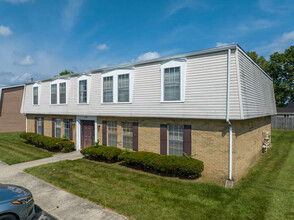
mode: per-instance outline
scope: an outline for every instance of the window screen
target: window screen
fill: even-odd
[[[51,104],[57,104],[57,84],[51,84]]]
[[[65,104],[66,102],[66,83],[60,83],[59,86],[60,100],[60,104]]]
[[[133,149],[133,124],[129,122],[122,122],[123,136],[123,148]]]
[[[33,90],[33,103],[34,105],[38,105],[38,87],[34,87]]]
[[[113,102],[113,76],[109,76],[111,77],[104,77],[103,80],[103,102]]]
[[[79,103],[87,103],[87,80],[80,80],[79,83]]]
[[[129,102],[129,74],[125,74],[123,75],[119,75],[118,78],[118,102]]]
[[[55,129],[56,129],[55,134],[56,132],[56,137],[59,137],[60,139],[61,135],[61,119],[57,119],[55,120],[56,124]]]
[[[168,143],[169,155],[172,155],[183,156],[183,134],[184,129],[183,125],[168,125]]]
[[[172,68],[168,68],[164,69],[164,100],[167,101],[173,101],[180,100],[180,67],[176,67]]]
[[[115,121],[108,121],[107,124],[107,131],[108,139],[107,137],[108,141],[108,146],[115,146],[116,148],[117,144],[117,122]]]

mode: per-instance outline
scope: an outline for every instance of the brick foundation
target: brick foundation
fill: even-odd
[[[97,117],[97,137],[102,145],[102,121],[117,121],[117,147],[122,148],[122,131],[121,122],[139,122],[138,135],[138,151],[147,151],[160,153],[160,124],[184,124],[192,126],[192,153],[197,155],[194,157],[204,162],[204,170],[203,175],[210,179],[224,180],[228,178],[229,160],[229,139],[228,126],[225,120],[208,120],[192,119],[136,118],[104,117]],[[233,129],[233,177],[236,181],[245,174],[249,168],[253,166],[256,160],[261,153],[262,140],[263,140],[262,131],[270,131],[271,127],[270,121],[270,117],[264,117],[247,120],[232,121]],[[75,116],[49,116],[44,116],[44,135],[51,136],[52,129],[52,118],[69,119],[73,119],[73,141],[76,142]],[[35,128],[34,119],[40,115],[27,115],[28,120],[27,124],[29,132],[34,132]],[[61,135],[64,135],[64,125],[62,119],[61,128]]]

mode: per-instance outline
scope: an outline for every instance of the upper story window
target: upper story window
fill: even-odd
[[[63,79],[57,79],[51,83],[51,104],[66,104],[67,102],[66,98],[67,88],[67,82]]]
[[[170,68],[165,68],[164,71],[164,101],[178,101],[182,100],[180,98],[180,67],[174,67]]]
[[[133,76],[133,69],[119,69],[117,70],[112,71],[105,73],[103,73],[101,77],[102,77],[101,91],[102,95],[101,99],[101,103],[131,103],[132,101],[132,94],[133,82],[132,84]]]
[[[39,105],[39,86],[33,86],[33,105]]]
[[[62,83],[60,83],[59,86],[59,96],[60,104],[65,104],[66,102],[66,83],[64,82]]]
[[[124,74],[122,75],[118,75],[118,102],[129,102],[129,74]]]
[[[79,83],[79,103],[87,103],[87,80],[80,80]]]
[[[51,104],[57,104],[57,84],[51,84]]]
[[[110,77],[104,77],[103,80],[103,101],[106,102],[113,102],[113,76],[108,76]]]
[[[90,98],[90,94],[91,76],[88,74],[87,74],[80,76],[77,80],[77,99],[77,103],[80,104],[89,104]]]
[[[185,84],[185,68],[186,64],[185,60],[172,60],[161,65],[161,101],[164,102],[183,102],[184,100]]]

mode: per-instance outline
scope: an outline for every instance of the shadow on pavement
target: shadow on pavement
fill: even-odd
[[[31,220],[57,220],[57,219],[41,209],[38,205],[35,205],[35,215],[33,219]]]

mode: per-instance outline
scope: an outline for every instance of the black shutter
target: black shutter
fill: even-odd
[[[166,155],[167,153],[167,125],[165,124],[161,124],[160,127],[160,154]]]
[[[103,146],[107,146],[107,121],[102,121],[102,144]]]
[[[52,137],[55,137],[55,118],[52,118]]]
[[[38,118],[35,118],[35,132],[36,134],[38,130],[37,125],[38,127]]]
[[[184,125],[184,132],[183,137],[184,135],[183,139],[184,137],[184,144],[183,148],[185,149],[183,149],[185,153],[189,156],[191,155],[191,125]]]
[[[134,151],[138,151],[138,122],[133,122],[133,149]]]
[[[69,139],[72,140],[73,140],[73,119],[70,119],[69,122]]]
[[[42,135],[44,135],[44,117],[41,118],[42,122]]]

